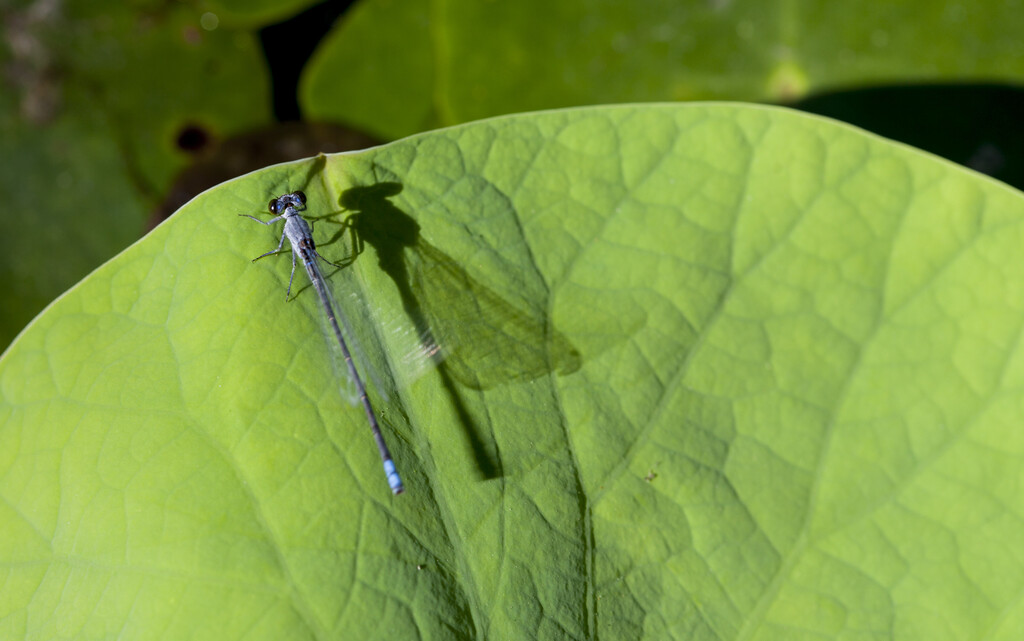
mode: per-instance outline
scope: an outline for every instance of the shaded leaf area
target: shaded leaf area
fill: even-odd
[[[386,139],[501,114],[579,105],[642,101],[719,100],[791,101],[811,93],[854,87],[931,82],[980,81],[1019,84],[1024,74],[1024,46],[1019,38],[1024,18],[1016,6],[998,1],[946,5],[923,1],[877,4],[868,8],[835,2],[757,2],[653,0],[626,3],[602,1],[488,3],[460,0],[440,4],[424,1],[363,0],[325,41],[305,72],[300,94],[305,112],[319,119],[339,119]]]
[[[59,300],[0,360],[0,636],[166,638],[840,639],[1015,638],[1021,624],[1023,499],[1017,489],[1022,460],[1024,273],[1019,264],[1024,202],[1017,191],[948,163],[833,122],[779,109],[726,105],[651,105],[570,110],[497,119],[417,136],[375,149],[270,168],[209,191]],[[263,210],[269,197],[303,188],[321,253],[350,266],[331,274],[364,352],[383,377],[373,395],[408,493],[392,499],[363,416],[340,398],[316,324],[316,300],[308,287],[286,304],[287,260],[250,262],[280,234],[236,217]],[[405,369],[406,337],[392,327],[425,324],[439,342],[477,335],[459,312],[474,302],[506,369],[492,372],[488,352],[468,345],[461,365],[486,378],[467,384],[447,360],[426,373]],[[458,361],[459,345],[441,345]]]

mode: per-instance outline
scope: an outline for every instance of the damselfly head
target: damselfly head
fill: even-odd
[[[303,191],[299,190],[284,194],[270,201],[268,207],[269,211],[275,215],[281,215],[287,207],[291,206],[300,210],[304,209],[306,202],[306,197]]]

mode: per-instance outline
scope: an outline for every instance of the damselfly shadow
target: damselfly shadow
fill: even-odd
[[[351,233],[353,250],[358,256],[367,244],[374,248],[381,269],[393,282],[400,296],[404,310],[424,345],[440,350],[438,371],[465,428],[484,478],[501,476],[501,464],[483,443],[477,426],[467,411],[454,382],[474,390],[487,390],[506,383],[530,381],[552,373],[566,375],[578,370],[582,361],[581,355],[565,336],[556,329],[543,309],[528,310],[507,300],[473,276],[453,258],[423,238],[419,223],[388,199],[401,192],[401,184],[385,182],[368,186],[351,188],[342,193],[339,203],[347,214],[339,234]]]
[[[415,220],[387,199],[401,192],[401,184],[388,182],[345,190],[340,200],[341,207],[349,213],[342,224],[351,232],[354,251],[359,255],[367,244],[375,249],[380,267],[394,282],[407,315],[424,341],[437,345],[443,353],[444,368],[460,384],[475,390],[487,390],[504,383],[532,380],[551,373],[566,375],[580,369],[581,355],[565,336],[557,331],[545,312],[527,310],[510,302],[472,276],[454,259],[424,239]]]

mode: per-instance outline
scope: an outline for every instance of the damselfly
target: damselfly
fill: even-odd
[[[300,213],[306,209],[306,195],[301,191],[294,191],[270,200],[268,209],[275,216],[267,222],[253,216],[240,214],[264,225],[271,225],[283,219],[284,228],[279,244],[275,249],[256,257],[252,262],[281,252],[286,239],[290,242],[292,250],[292,270],[285,298],[289,296],[294,277],[296,255],[300,258],[312,284],[318,295],[329,334],[334,338],[347,367],[347,375],[355,386],[357,396],[365,412],[379,450],[387,480],[394,494],[402,493],[404,488],[378,423],[376,415],[368,397],[365,385],[356,368],[350,348],[339,324],[350,327],[333,297],[317,261],[318,258],[338,267],[344,266],[329,261],[317,252],[310,226]]]

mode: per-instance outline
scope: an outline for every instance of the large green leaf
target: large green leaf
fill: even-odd
[[[688,0],[599,0],[491,2],[452,0],[441,3],[424,0],[362,0],[322,44],[304,75],[301,94],[306,115],[341,120],[387,138],[501,114],[568,106],[656,100],[789,100],[814,92],[885,83],[977,81],[1020,83],[1024,75],[1024,14],[1016,4],[993,0],[956,4],[909,0],[866,5],[822,0],[755,2]]]
[[[209,191],[53,304],[0,359],[0,638],[425,639],[1016,639],[1024,622],[1019,596],[1024,589],[1022,363],[1024,200],[1018,192],[949,164],[842,125],[778,109],[733,105],[651,105],[559,111],[498,119],[418,136],[368,151],[273,167]],[[339,398],[318,330],[314,292],[298,283],[296,302],[284,303],[288,257],[247,260],[275,246],[278,233],[236,215],[260,211],[270,197],[298,187],[309,194],[311,217],[340,212],[360,231],[365,251],[332,278],[354,284],[370,303],[349,313],[384,328],[363,343],[390,401],[372,392],[408,492],[390,496],[362,413]],[[448,363],[412,382],[388,319],[411,315],[450,338]],[[323,219],[314,229],[324,256],[342,258],[351,235]],[[445,331],[445,315],[463,317],[463,324]]]

